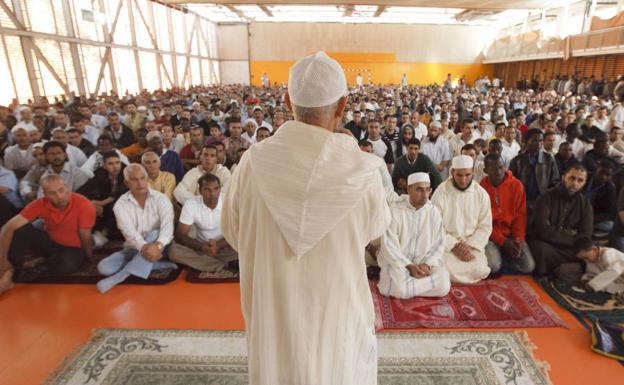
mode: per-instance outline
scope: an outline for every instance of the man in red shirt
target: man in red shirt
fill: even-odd
[[[535,267],[534,259],[525,240],[527,211],[526,210],[526,195],[522,183],[512,175],[506,168],[499,154],[488,154],[484,159],[484,172],[488,175],[480,183],[489,195],[492,209],[492,233],[485,250],[492,273],[496,273],[504,265],[523,273],[531,273]]]
[[[92,257],[92,229],[95,223],[96,211],[94,206],[87,198],[72,192],[59,175],[48,175],[41,180],[44,197],[33,201],[3,227],[0,236],[0,293],[10,287],[13,270],[24,279],[33,279],[47,271],[56,274],[66,274],[78,271],[86,259]],[[46,262],[31,269],[25,268],[24,263],[28,254],[44,257]],[[37,219],[43,219],[45,231],[30,224]]]

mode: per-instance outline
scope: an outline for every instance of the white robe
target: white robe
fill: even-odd
[[[600,247],[599,260],[594,263],[588,263],[586,267],[586,272],[583,277],[583,280],[589,280],[588,285],[596,291],[604,291],[615,294],[624,292],[624,254],[617,249],[605,247]]]
[[[382,238],[378,262],[381,269],[378,287],[381,294],[403,299],[419,296],[437,297],[446,295],[450,289],[450,278],[443,261],[445,231],[444,230],[442,217],[437,208],[429,202],[419,209],[415,209],[409,202],[409,196],[405,195],[391,206],[392,222]],[[416,265],[426,263],[432,270],[432,275],[422,278],[413,278],[406,267],[411,264]]]
[[[485,247],[492,232],[492,216],[489,195],[480,185],[473,180],[469,187],[463,191],[458,190],[453,184],[453,180],[451,176],[437,188],[432,197],[432,202],[440,211],[442,215],[446,232],[444,260],[451,277],[451,282],[462,283],[474,283],[487,277],[490,272],[485,254]],[[451,251],[459,241],[466,242],[471,248],[474,259],[468,262],[461,261]]]
[[[351,137],[290,120],[284,124],[276,134],[246,151],[234,173],[224,200],[221,223],[225,239],[239,253],[241,301],[247,332],[250,385],[318,385],[323,384],[372,385],[377,383],[377,360],[373,305],[366,274],[364,251],[366,244],[383,234],[391,219],[379,170],[382,160],[361,151]]]

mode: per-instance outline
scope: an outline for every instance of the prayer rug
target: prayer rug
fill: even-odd
[[[541,278],[536,280],[540,285],[557,303],[571,312],[593,320],[599,319],[617,323],[624,322],[624,296],[620,295],[613,295],[606,292],[598,292],[587,290],[583,288],[570,285],[558,280],[554,280],[546,278]]]
[[[620,361],[621,364],[624,359],[624,325],[615,324],[603,321],[595,320],[592,325],[592,350],[598,353]]]
[[[66,360],[45,383],[49,385],[106,385],[121,384],[144,385],[197,385],[202,384],[247,385],[246,341],[244,332],[227,331],[102,329],[96,331],[87,344]],[[533,347],[525,332],[431,332],[425,333],[403,332],[377,334],[379,359],[378,378],[379,385],[436,384],[441,385],[551,385],[546,371],[547,365],[537,362],[532,354]]]
[[[189,270],[186,276],[186,281],[190,283],[201,284],[229,283],[239,283],[239,275],[231,276],[228,274],[212,273],[199,271],[195,269],[189,269]]]
[[[420,297],[404,300],[382,296],[377,287],[377,282],[370,281],[376,312],[376,325],[378,329],[444,328],[522,328],[545,327],[567,327],[564,323],[549,306],[540,303],[536,294],[526,282],[519,280],[485,280],[478,283],[469,285],[453,284],[448,295],[440,298],[432,298]]]
[[[97,265],[98,261],[123,248],[123,241],[119,240],[114,240],[109,242],[101,248],[94,251],[94,261],[88,261],[84,263],[80,271],[72,274],[54,275],[47,273],[33,280],[29,279],[25,280],[20,279],[19,276],[14,277],[14,282],[19,283],[58,284],[94,284],[104,278],[97,270]],[[134,276],[129,277],[121,284],[161,285],[175,281],[182,271],[180,267],[177,269],[165,269],[152,271],[148,279],[144,279]]]

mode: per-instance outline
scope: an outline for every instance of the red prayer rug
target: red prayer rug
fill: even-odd
[[[417,297],[405,300],[382,296],[377,287],[377,281],[369,281],[375,306],[377,330],[424,328],[523,328],[546,327],[568,327],[549,306],[540,303],[535,292],[526,282],[518,280],[485,280],[475,284],[453,284],[448,296],[438,298]]]

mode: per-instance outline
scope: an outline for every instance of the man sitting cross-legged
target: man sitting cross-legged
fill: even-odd
[[[110,277],[100,280],[96,285],[102,294],[132,275],[146,279],[152,270],[177,267],[173,263],[166,261],[167,255],[167,245],[173,240],[173,221],[174,217],[172,203],[165,195],[148,187],[148,176],[146,170],[141,165],[133,163],[124,169],[124,181],[129,190],[119,198],[113,209],[119,229],[125,238],[125,248],[101,260],[98,265],[98,270],[101,274]]]
[[[213,273],[218,273],[228,276],[233,276],[232,272],[227,269],[229,263],[238,260],[237,252],[230,247],[223,237],[220,226],[222,202],[221,194],[221,187],[219,178],[212,174],[206,173],[197,180],[200,195],[187,200],[183,206],[175,236],[176,243],[173,244],[170,253],[170,257],[172,261],[190,266],[198,270]],[[190,230],[193,225],[197,233],[196,237],[190,236]]]
[[[443,261],[445,231],[442,218],[437,208],[430,203],[431,185],[428,173],[419,172],[409,175],[407,183],[407,189],[409,196],[405,196],[391,205],[392,221],[382,238],[378,262],[381,268],[380,279],[378,286],[381,294],[403,299],[419,296],[437,297],[446,295],[450,289],[450,278]]]
[[[13,269],[25,280],[34,279],[47,271],[56,274],[68,274],[78,271],[86,259],[92,257],[92,231],[95,221],[96,211],[94,205],[83,196],[72,192],[61,176],[52,174],[41,179],[43,197],[30,203],[4,226],[0,235],[0,292],[9,287]],[[25,263],[29,252],[46,259],[45,263],[30,269]],[[43,219],[45,230],[35,227],[30,223],[37,219]]]
[[[492,233],[485,249],[488,263],[493,273],[497,273],[504,264],[522,273],[531,273],[536,265],[525,239],[527,214],[525,190],[521,182],[512,175],[511,171],[507,170],[500,155],[493,153],[486,156],[484,160],[486,177],[479,183],[489,195],[492,209]]]
[[[477,183],[472,180],[473,174],[473,159],[466,155],[459,155],[452,159],[451,177],[441,184],[432,197],[432,203],[441,211],[446,231],[444,261],[453,282],[462,283],[474,283],[487,277],[490,272],[485,254],[485,247],[492,231],[492,216],[489,197],[486,191]]]
[[[558,186],[548,190],[538,198],[535,211],[535,233],[529,240],[529,244],[536,263],[535,274],[539,276],[549,275],[553,273],[558,278],[571,284],[578,284],[582,275],[582,265],[575,256],[574,243],[581,238],[591,238],[593,231],[593,212],[590,201],[581,193],[587,179],[587,171],[584,166],[577,164],[569,167]]]

